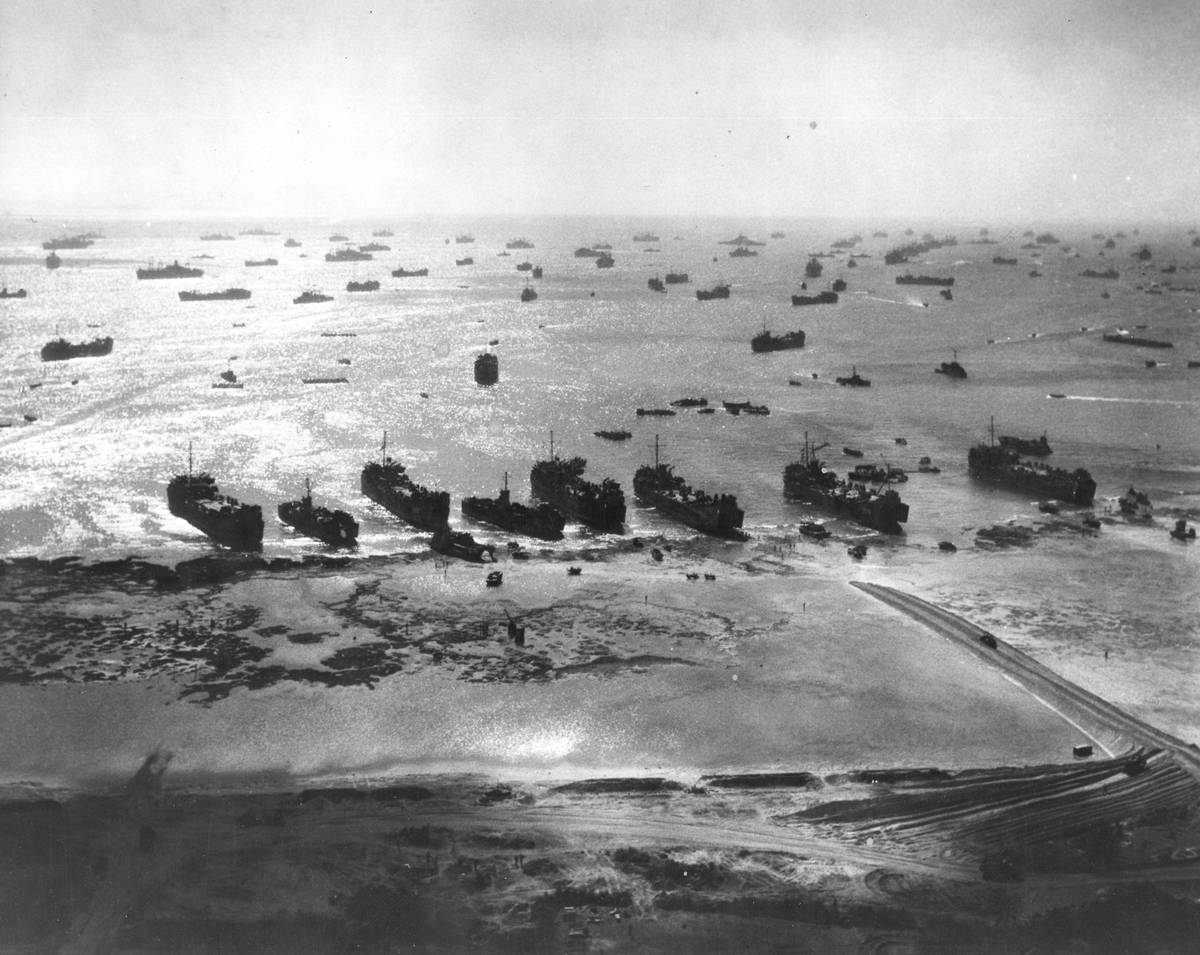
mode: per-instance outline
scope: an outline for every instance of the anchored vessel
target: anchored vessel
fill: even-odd
[[[662,513],[707,534],[726,537],[742,537],[743,510],[738,506],[736,496],[723,494],[714,495],[693,488],[681,477],[675,474],[671,465],[660,463],[658,440],[656,435],[654,465],[644,465],[635,472],[633,483],[635,496],[643,503],[654,507]]]
[[[369,252],[359,250],[350,248],[344,248],[325,254],[325,262],[369,261],[373,259],[373,255]]]
[[[481,385],[493,385],[499,380],[498,357],[492,353],[483,353],[476,357],[474,365],[474,377],[476,382]]]
[[[167,496],[170,513],[185,520],[222,545],[238,550],[255,550],[261,547],[264,526],[261,509],[258,505],[243,504],[231,497],[221,495],[213,477],[205,473],[193,473],[191,448],[189,444],[188,473],[174,476],[167,486]]]
[[[805,333],[802,329],[780,335],[774,335],[765,329],[751,339],[752,352],[766,352],[802,348],[805,343]]]
[[[247,267],[265,267],[278,266],[278,260],[272,257],[261,260],[244,260],[244,265]]]
[[[806,433],[804,450],[800,461],[789,464],[785,467],[783,479],[784,495],[787,500],[806,503],[825,508],[835,513],[846,515],[860,524],[887,533],[901,533],[901,524],[908,522],[909,507],[892,488],[874,488],[853,480],[841,480],[817,458],[815,449],[810,445]]]
[[[10,292],[6,286],[0,289],[0,299],[17,298],[23,298],[27,297],[27,290],[23,288],[11,291]]]
[[[409,270],[401,267],[391,271],[392,277],[424,277],[428,276],[428,268],[425,268]]]
[[[968,452],[968,470],[973,477],[999,484],[1011,489],[1028,493],[1043,499],[1054,499],[1079,506],[1086,506],[1092,504],[1097,484],[1085,469],[1079,468],[1071,471],[1021,459],[1017,451],[995,443],[994,422],[990,430],[990,442],[976,445]]]
[[[941,362],[938,368],[934,369],[936,373],[942,374],[952,378],[963,379],[967,379],[967,372],[957,360],[957,352],[955,351],[953,360],[949,362]]]
[[[944,278],[924,275],[918,275],[906,274],[895,278],[895,283],[903,285],[922,285],[952,287],[955,282],[955,277],[948,277]]]
[[[436,531],[447,524],[449,511],[449,494],[444,491],[435,491],[416,484],[406,473],[406,468],[386,454],[386,433],[384,434],[381,462],[369,461],[361,471],[360,486],[363,494],[396,516],[421,529]]]
[[[825,291],[812,296],[807,296],[795,294],[791,295],[791,304],[796,307],[826,304],[837,304],[839,297],[836,291]]]
[[[347,283],[346,292],[370,292],[379,290],[381,284],[376,280],[366,280],[364,281],[351,281]]]
[[[42,347],[40,355],[43,361],[65,360],[77,357],[94,356],[102,356],[111,353],[113,345],[113,339],[108,336],[83,343],[72,343],[62,338],[55,339]]]
[[[314,290],[306,290],[297,297],[293,299],[293,304],[307,304],[327,302],[333,300],[332,296],[326,295]]]
[[[322,541],[334,547],[352,547],[356,545],[359,528],[357,522],[346,512],[313,505],[310,484],[307,477],[305,483],[306,492],[304,498],[279,504],[277,510],[279,518],[283,523],[293,527],[302,534]]]
[[[508,486],[508,476],[505,472],[504,485],[496,499],[473,497],[464,498],[461,507],[464,516],[477,521],[494,525],[508,531],[546,540],[562,540],[565,520],[562,514],[549,504],[545,503],[532,507],[511,501]]]
[[[729,298],[731,290],[729,284],[719,284],[710,290],[696,290],[696,296],[697,300],[704,301]]]
[[[94,243],[92,239],[89,235],[84,234],[74,236],[58,238],[46,241],[42,243],[42,248],[47,251],[62,250],[76,250],[88,248]]]
[[[204,274],[202,269],[186,267],[180,264],[178,260],[167,266],[140,268],[135,271],[139,280],[151,279],[196,278],[200,277]]]
[[[179,301],[243,300],[251,298],[250,290],[239,288],[229,288],[224,290],[211,292],[183,291],[178,292]]]
[[[552,443],[550,458],[535,463],[531,470],[530,483],[535,496],[551,504],[565,516],[600,530],[620,533],[623,528],[626,508],[624,494],[618,482],[606,477],[600,484],[585,481],[582,476],[588,462],[582,457],[563,459],[554,455]]]

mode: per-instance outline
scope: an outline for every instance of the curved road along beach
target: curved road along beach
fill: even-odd
[[[1104,735],[1115,749],[1159,748],[1171,753],[1177,763],[1200,780],[1200,752],[1197,748],[1132,716],[1105,700],[1072,683],[987,631],[954,614],[913,596],[880,584],[854,581],[853,586],[922,623],[940,635],[957,643],[989,664],[998,668],[1032,695],[1093,738]]]

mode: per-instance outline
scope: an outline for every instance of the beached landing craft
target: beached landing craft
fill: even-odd
[[[536,506],[527,506],[510,500],[507,471],[504,476],[504,485],[496,499],[472,497],[464,498],[461,505],[462,513],[470,519],[494,525],[508,531],[547,540],[559,540],[563,538],[564,517],[547,502]]]
[[[205,473],[193,473],[192,450],[189,444],[187,473],[175,475],[167,485],[168,508],[171,514],[185,520],[219,543],[236,550],[256,550],[261,548],[264,525],[261,510],[258,505],[243,504],[231,497],[221,495],[213,477]]]
[[[800,461],[789,464],[785,467],[783,479],[784,497],[790,501],[809,504],[839,514],[844,514],[860,524],[887,533],[901,533],[900,525],[908,521],[909,507],[901,499],[898,493],[890,488],[874,490],[864,484],[850,480],[843,481],[821,463],[806,434],[804,448]]]
[[[306,477],[305,484],[306,494],[300,499],[279,504],[277,508],[279,519],[285,524],[293,527],[301,534],[314,538],[334,547],[352,547],[356,545],[359,528],[358,523],[346,512],[313,505],[310,482]]]
[[[360,478],[360,488],[364,495],[401,519],[421,529],[435,531],[447,524],[449,512],[449,493],[444,491],[435,491],[414,483],[406,472],[406,468],[386,454],[387,435],[385,431],[381,451],[381,461],[370,461],[363,467]]]
[[[647,465],[638,468],[633,479],[634,492],[639,501],[655,508],[665,515],[703,532],[715,536],[741,538],[745,536],[741,531],[744,515],[734,495],[719,494],[715,495],[691,488],[682,477],[674,474],[672,465],[659,463],[659,442],[656,434],[655,443],[655,462],[653,466]]]
[[[565,516],[602,531],[617,533],[623,533],[626,509],[624,495],[618,482],[607,478],[598,484],[584,480],[582,476],[588,462],[582,457],[563,459],[555,456],[553,448],[552,434],[550,458],[535,462],[531,470],[530,481],[534,496],[551,504]]]
[[[994,420],[989,428],[990,440],[987,444],[981,443],[971,448],[968,454],[968,470],[973,478],[994,483],[1044,499],[1055,499],[1078,506],[1091,506],[1096,489],[1096,483],[1087,470],[1079,468],[1073,472],[1032,461],[1021,460],[1017,451],[995,443]]]

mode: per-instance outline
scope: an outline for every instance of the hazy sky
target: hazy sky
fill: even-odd
[[[944,216],[980,219],[1196,219],[1200,215],[1200,10],[1193,0],[1056,2],[943,0],[743,2],[739,0],[465,2],[330,2],[314,0],[1,0],[0,16],[0,209],[18,213],[171,215],[186,214],[293,215],[598,213],[751,215]]]

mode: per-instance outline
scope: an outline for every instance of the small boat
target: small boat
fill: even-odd
[[[377,280],[366,280],[364,281],[351,281],[347,283],[346,292],[369,292],[378,291],[381,283]]]
[[[602,430],[593,432],[595,436],[608,440],[615,441],[622,441],[627,440],[632,437],[632,433],[624,430]]]
[[[862,450],[849,447],[843,447],[843,455],[859,458],[863,457],[864,452]]]
[[[805,536],[820,540],[826,539],[831,536],[831,532],[820,522],[803,522],[799,527],[799,532]]]
[[[849,556],[855,559],[862,559],[868,554],[868,548],[864,545],[858,544],[847,548],[847,552]]]
[[[270,257],[263,260],[244,260],[245,267],[267,267],[276,266],[279,264],[277,259]],[[329,258],[327,255],[327,261]]]
[[[466,266],[474,264],[474,259],[471,257],[466,257],[464,258],[455,260],[457,266]]]
[[[705,407],[708,403],[706,398],[702,397],[686,397],[669,402],[672,407]]]
[[[567,570],[568,576],[580,576],[582,572],[582,568],[578,566],[569,566]]]
[[[1174,539],[1184,542],[1194,541],[1196,537],[1196,531],[1195,527],[1189,527],[1185,519],[1181,518],[1176,521],[1175,527],[1169,532],[1169,536]]]
[[[931,458],[927,456],[920,457],[918,464],[918,471],[921,473],[929,473],[936,474],[940,473],[940,468],[932,465]]]
[[[485,581],[486,587],[493,588],[501,586],[503,581],[503,573],[500,571],[492,571],[487,574]]]
[[[306,384],[343,384],[348,383],[347,377],[314,377],[312,378],[303,378],[302,382]]]
[[[445,555],[476,563],[495,563],[494,545],[477,543],[470,533],[452,531],[447,523],[434,531],[431,543],[432,549]]]
[[[651,409],[639,408],[635,410],[638,417],[649,416],[676,416],[676,411],[669,409],[649,408]]]
[[[392,277],[424,277],[428,276],[428,268],[413,269],[411,270],[400,267],[391,271]]]
[[[531,286],[527,286],[521,291],[520,300],[523,302],[528,302],[536,300],[538,296],[535,290]]]
[[[308,304],[332,301],[333,297],[314,290],[306,290],[297,297],[293,299],[293,304]]]
[[[12,291],[8,290],[7,285],[0,289],[0,299],[27,298],[27,290],[23,288]]]
[[[706,301],[722,299],[727,299],[730,297],[731,287],[727,284],[718,284],[710,290],[696,290],[696,298],[700,301]]]
[[[957,551],[956,545],[949,541],[939,541],[938,546],[939,550],[948,553],[953,553]]]
[[[852,366],[852,372],[851,376],[836,377],[836,384],[843,386],[860,387],[870,387],[871,381],[862,377],[857,372],[856,368]]]
[[[647,283],[649,289],[658,292],[665,292],[666,290],[665,285],[661,279],[656,276],[649,279]]]

